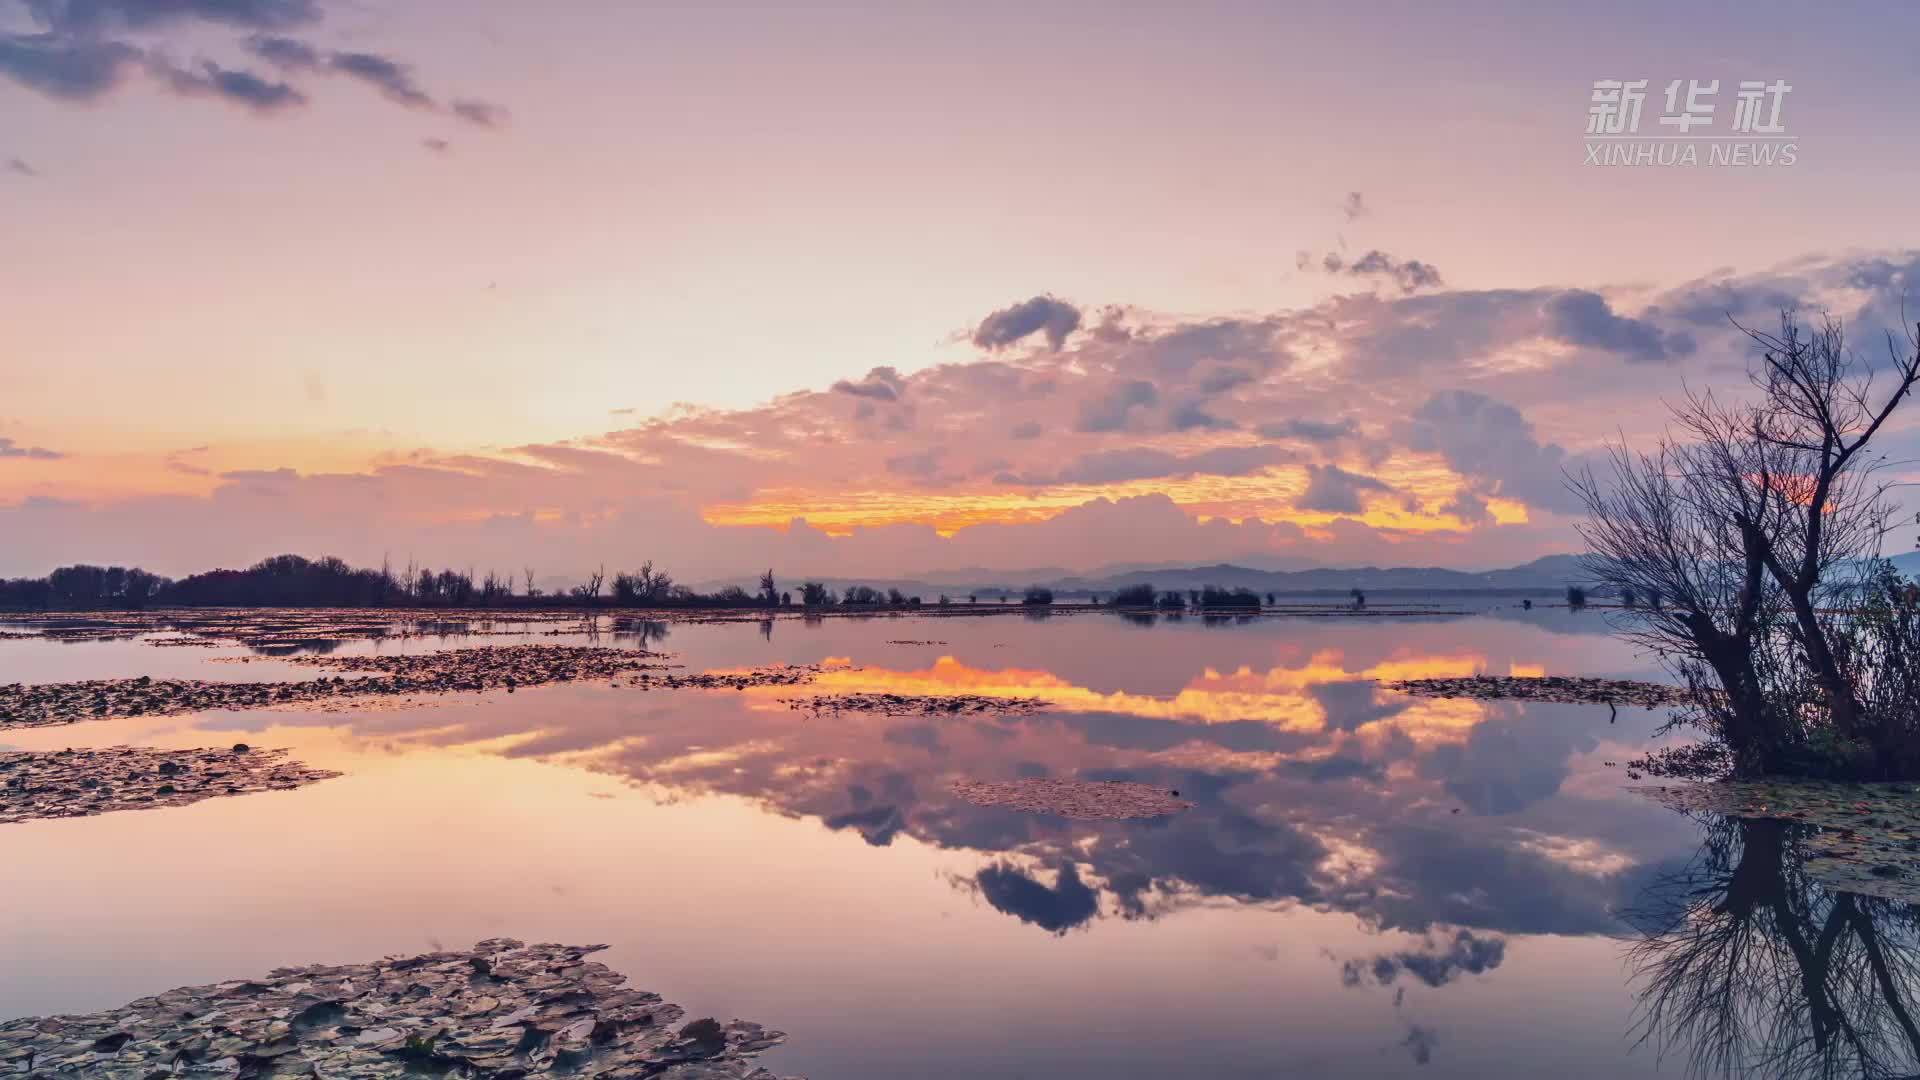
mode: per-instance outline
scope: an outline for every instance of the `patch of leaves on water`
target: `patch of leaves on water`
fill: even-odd
[[[1029,715],[1044,709],[1048,704],[1042,699],[960,694],[950,695],[907,695],[884,693],[851,693],[787,699],[788,707],[817,715],[842,712],[861,712],[892,716],[926,716]]]
[[[1753,780],[1629,788],[1683,813],[1780,820],[1810,827],[1802,841],[1807,875],[1831,889],[1920,904],[1920,787],[1910,783],[1849,783],[1801,780]]]
[[[283,661],[329,670],[373,673],[360,678],[327,677],[306,681],[250,683],[136,678],[33,685],[17,683],[0,687],[0,728],[48,726],[92,719],[292,706],[334,699],[454,692],[477,692],[606,677],[657,665],[648,662],[660,655],[642,650],[548,645],[519,645],[449,650],[415,655],[295,657]],[[252,658],[229,658],[242,663]]]
[[[1476,675],[1456,678],[1428,678],[1381,682],[1383,688],[1426,697],[1486,700],[1517,700],[1556,703],[1621,705],[1654,708],[1687,704],[1691,699],[1686,688],[1639,681],[1562,676],[1507,676]]]
[[[0,753],[0,825],[36,820],[90,816],[117,811],[180,806],[208,799],[267,791],[290,790],[340,775],[287,759],[286,750],[253,750],[238,743],[234,749],[163,750],[127,747]]]
[[[21,1019],[0,1023],[0,1074],[133,1080],[177,1075],[386,1078],[425,1074],[460,1077],[625,1076],[685,1080],[775,1080],[752,1060],[787,1037],[750,1022],[700,1020],[674,1031],[685,1011],[653,993],[626,988],[624,976],[584,956],[605,946],[528,945],[501,937],[480,942],[470,950],[439,952],[354,965],[281,968],[264,977],[172,990],[117,1009],[85,1015]]]
[[[628,681],[627,685],[643,689],[722,689],[743,690],[751,687],[804,685],[813,682],[823,669],[820,665],[776,665],[735,671],[716,671],[700,673],[678,673],[656,674],[648,670]]]
[[[1144,784],[1122,781],[1086,781],[1052,778],[1031,778],[1000,782],[959,781],[952,785],[952,791],[965,801],[982,806],[1008,808],[1033,813],[1044,813],[1084,820],[1105,820],[1159,817],[1192,808],[1196,804],[1176,797],[1178,793]]]

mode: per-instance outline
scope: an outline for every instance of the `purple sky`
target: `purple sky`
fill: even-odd
[[[1478,5],[889,5],[780,6],[195,0],[0,0],[0,574],[87,559],[181,571],[289,550],[560,573],[655,558],[691,578],[774,564],[799,574],[1174,560],[1499,565],[1574,546],[1561,476],[1613,437],[1647,437],[1682,384],[1738,387],[1746,353],[1726,314],[1765,326],[1783,301],[1847,318],[1864,350],[1899,322],[1920,242],[1910,209],[1913,10],[1863,8]],[[1649,80],[1641,133],[1661,134],[1667,82],[1720,80],[1713,132],[1728,132],[1737,82],[1784,80],[1793,166],[1601,168],[1583,164],[1591,86],[1607,78]]]

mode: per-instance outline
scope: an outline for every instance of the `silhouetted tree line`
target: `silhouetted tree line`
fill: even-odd
[[[338,557],[307,558],[290,554],[271,557],[242,570],[216,569],[174,581],[138,568],[79,565],[59,568],[43,578],[0,579],[0,608],[44,610],[121,609],[153,606],[332,607],[432,606],[467,607],[624,606],[659,607],[780,607],[792,603],[792,595],[778,590],[772,570],[763,574],[756,594],[734,585],[706,594],[675,583],[671,575],[646,562],[637,571],[616,573],[610,595],[603,595],[604,567],[592,572],[585,583],[562,594],[541,595],[528,568],[523,591],[515,593],[513,574],[409,566],[403,570],[355,568]],[[894,591],[894,602],[908,603]]]

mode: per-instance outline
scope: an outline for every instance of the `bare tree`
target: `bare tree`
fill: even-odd
[[[1855,583],[1837,569],[1859,566],[1865,557],[1876,556],[1892,515],[1885,484],[1876,477],[1880,461],[1865,453],[1870,442],[1920,379],[1920,335],[1908,340],[1913,349],[1904,359],[1889,338],[1893,385],[1882,401],[1874,402],[1875,371],[1847,347],[1842,324],[1828,317],[1816,331],[1806,332],[1786,313],[1778,335],[1746,330],[1762,350],[1762,363],[1751,377],[1765,399],[1749,413],[1752,441],[1764,451],[1756,455],[1760,465],[1775,470],[1767,507],[1736,518],[1788,601],[1802,646],[1839,732],[1851,738],[1862,729],[1858,696],[1842,672],[1821,616],[1822,601]]]

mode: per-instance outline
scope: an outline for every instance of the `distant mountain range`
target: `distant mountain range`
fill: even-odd
[[[1581,580],[1579,555],[1550,555],[1516,567],[1479,572],[1433,567],[1377,567],[1264,570],[1235,564],[1110,568],[1079,574],[1056,567],[1009,571],[971,569],[933,573],[900,579],[823,577],[782,579],[783,588],[795,589],[802,580],[819,581],[841,592],[849,585],[863,585],[933,600],[937,595],[996,597],[1019,594],[1032,584],[1049,588],[1061,599],[1111,593],[1129,585],[1150,584],[1159,590],[1194,590],[1210,585],[1294,596],[1323,594],[1342,595],[1355,588],[1374,593],[1399,592],[1477,592],[1500,591],[1556,593]],[[752,589],[755,581],[721,579],[697,586],[705,590],[735,583]]]

